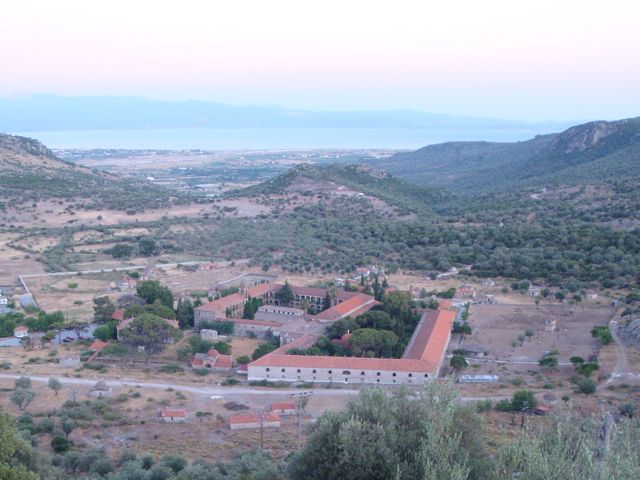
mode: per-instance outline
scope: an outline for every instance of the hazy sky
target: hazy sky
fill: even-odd
[[[311,109],[384,109],[407,108],[443,113],[523,119],[570,120],[640,116],[640,2],[636,0],[526,0],[342,1],[282,0],[169,1],[117,0],[3,0],[0,12],[0,96],[40,93],[75,95],[100,94],[132,95],[163,99],[203,99],[235,104],[272,104]]]

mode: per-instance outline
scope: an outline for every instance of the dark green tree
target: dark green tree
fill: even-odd
[[[180,338],[181,332],[170,325],[162,318],[148,313],[144,313],[133,320],[126,328],[121,331],[121,336],[124,342],[135,347],[143,347],[145,356],[148,363],[152,355],[160,353],[170,341],[176,340]]]
[[[139,282],[136,288],[137,295],[145,300],[148,304],[152,304],[157,300],[162,304],[171,309],[173,309],[173,305],[174,299],[172,293],[168,288],[163,286],[157,280],[147,280],[142,282]]]

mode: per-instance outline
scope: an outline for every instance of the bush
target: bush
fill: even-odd
[[[236,360],[237,363],[242,365],[247,364],[251,362],[251,358],[250,357],[246,355],[244,355],[237,357]]]
[[[54,436],[51,441],[51,446],[55,453],[64,453],[70,449],[70,441],[64,436]]]
[[[200,368],[202,369],[195,369],[194,372],[197,375],[201,376],[205,376],[209,374],[209,370],[205,368]]]
[[[581,393],[586,395],[595,393],[597,388],[595,382],[590,378],[585,378],[578,379],[577,383],[578,391]]]
[[[239,380],[235,379],[236,378],[226,377],[221,383],[222,386],[228,386],[235,385],[239,383]]]
[[[177,373],[182,372],[185,370],[181,366],[173,364],[168,364],[170,365],[165,365],[161,367],[160,367],[159,371],[163,373]]]
[[[602,345],[610,345],[613,341],[613,337],[608,327],[606,326],[595,326],[591,331],[592,336]]]

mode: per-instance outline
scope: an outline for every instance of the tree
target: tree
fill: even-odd
[[[66,438],[62,436],[54,436],[51,441],[51,446],[55,453],[64,453],[70,449],[70,441]]]
[[[28,377],[23,376],[18,378],[17,378],[14,383],[14,388],[17,389],[30,389],[32,385],[31,379]]]
[[[61,428],[62,430],[65,434],[68,439],[69,434],[75,429],[76,425],[73,421],[70,420],[65,418],[66,419],[62,419],[61,424]]]
[[[136,288],[137,295],[145,300],[148,304],[152,304],[157,301],[169,308],[173,309],[174,298],[171,292],[168,288],[163,286],[157,280],[146,280],[148,281],[139,282]]]
[[[133,247],[131,245],[124,243],[118,243],[105,252],[113,256],[112,257],[116,259],[127,258],[131,255],[133,251]]]
[[[613,341],[613,337],[608,327],[606,326],[595,326],[591,331],[592,337],[596,339],[601,345],[605,346],[611,344]]]
[[[464,355],[459,353],[454,353],[450,361],[451,368],[452,367],[458,372],[462,369],[467,367],[468,363]]]
[[[152,256],[158,254],[159,250],[155,240],[149,237],[141,237],[138,242],[138,247],[141,255],[146,256]]]
[[[525,339],[526,338],[525,335],[521,334],[519,335],[518,335],[517,339],[521,346],[522,346]]]
[[[176,318],[179,322],[180,328],[185,329],[189,328],[194,326],[194,308],[193,304],[190,299],[186,298],[179,300],[177,307],[176,314]]]
[[[275,343],[269,342],[258,346],[255,350],[252,355],[252,360],[256,360],[261,357],[271,352],[277,348],[279,347]]]
[[[116,309],[116,307],[108,296],[101,296],[93,299],[94,305],[94,321],[98,323],[105,323],[111,321],[111,318]]]
[[[36,394],[33,390],[24,388],[18,388],[14,390],[11,396],[11,401],[18,406],[21,411],[25,410],[28,406],[35,398]]]
[[[35,473],[36,456],[31,448],[22,437],[18,434],[10,417],[0,409],[0,478],[10,480],[37,480],[43,477]]]
[[[244,306],[242,318],[245,319],[254,319],[256,313],[258,309],[262,304],[262,300],[259,298],[253,298],[249,297],[245,303]]]
[[[282,287],[277,293],[276,295],[282,306],[289,306],[294,299],[294,294],[292,289],[287,280]]]
[[[544,355],[539,361],[539,365],[542,367],[549,368],[553,368],[557,367],[558,363],[558,358],[554,355]]]
[[[170,325],[162,318],[148,313],[144,313],[133,320],[126,328],[121,331],[121,335],[124,342],[135,347],[143,347],[147,362],[149,362],[152,355],[161,352],[169,341],[179,339],[181,335],[180,331]]]
[[[94,337],[100,340],[105,341],[111,340],[116,338],[117,332],[116,326],[118,322],[112,321],[106,324],[101,325],[96,328],[93,333]]]
[[[293,480],[322,480],[326,479],[359,480],[417,479],[464,480],[471,478],[489,478],[486,449],[479,417],[468,407],[464,407],[457,402],[457,395],[452,385],[431,384],[416,393],[401,388],[388,393],[379,389],[363,389],[344,411],[325,413],[314,425],[306,446],[298,455],[294,456],[289,466],[289,477]]]
[[[54,391],[57,397],[58,393],[62,388],[62,384],[58,379],[54,378],[50,378],[48,382],[48,387]]]
[[[532,329],[526,329],[524,333],[524,334],[529,340],[529,342],[531,342],[532,338],[535,334],[534,330]]]
[[[586,395],[595,393],[597,389],[595,382],[590,378],[585,377],[579,379],[576,383],[579,392]]]
[[[398,336],[393,332],[385,330],[379,330],[368,328],[362,328],[354,331],[349,339],[352,353],[356,356],[369,357],[392,357],[397,347],[399,340]]]
[[[537,400],[533,392],[528,390],[521,390],[515,392],[512,399],[511,404],[511,409],[515,411],[521,411],[528,408],[535,408],[538,404]]]

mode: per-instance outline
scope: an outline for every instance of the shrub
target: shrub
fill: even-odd
[[[235,385],[239,383],[239,380],[236,379],[231,377],[226,377],[221,383],[222,386],[228,386]]]
[[[195,369],[194,372],[197,375],[201,376],[205,376],[209,374],[209,370],[205,368],[200,368],[202,369]]]
[[[585,378],[578,379],[577,383],[578,391],[581,393],[586,395],[595,393],[597,388],[595,382],[590,378]]]
[[[185,370],[181,366],[173,364],[168,364],[170,365],[165,365],[160,368],[159,371],[163,373],[177,373],[182,372]]]
[[[243,365],[243,364],[247,364],[251,362],[251,358],[250,357],[246,355],[243,355],[236,358],[237,363]]]
[[[64,436],[54,436],[51,441],[51,446],[53,450],[57,453],[64,453],[70,449],[70,441]]]

